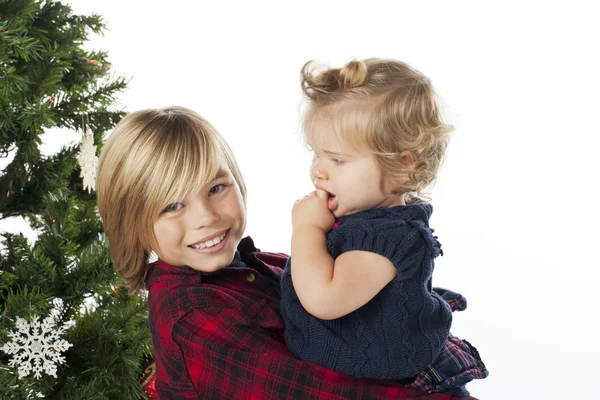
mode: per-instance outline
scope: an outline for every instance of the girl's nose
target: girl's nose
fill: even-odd
[[[320,179],[318,180],[323,180],[327,178],[327,176],[325,172],[321,170],[315,169],[314,169],[312,174],[313,180]]]
[[[311,176],[313,182],[318,179],[321,180],[327,179],[327,175],[325,171],[321,168],[320,167],[318,159],[314,159],[311,168],[310,172]]]

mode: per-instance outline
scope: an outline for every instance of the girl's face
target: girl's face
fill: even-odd
[[[246,221],[246,212],[242,196],[237,184],[226,164],[222,163],[217,176],[203,187],[200,191],[176,202],[167,205],[160,214],[153,226],[159,249],[154,249],[162,261],[175,266],[188,266],[196,270],[206,272],[213,272],[229,265],[233,258],[238,245],[244,233]]]
[[[322,129],[315,135],[319,142],[318,146],[313,145],[314,155],[310,171],[314,186],[329,193],[328,208],[336,218],[380,207],[389,207],[405,204],[402,196],[398,196],[384,193],[381,186],[382,174],[374,156],[357,152],[337,138],[330,130]]]

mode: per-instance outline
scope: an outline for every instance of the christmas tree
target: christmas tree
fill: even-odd
[[[38,235],[33,242],[22,235],[3,233],[0,248],[0,399],[139,399],[147,396],[140,378],[151,357],[150,335],[147,326],[147,307],[144,293],[128,293],[114,271],[96,207],[94,188],[96,162],[95,148],[101,147],[104,134],[112,129],[125,113],[114,109],[115,95],[127,87],[127,79],[111,75],[106,52],[85,50],[84,46],[90,34],[101,34],[106,27],[99,15],[74,15],[69,6],[56,1],[22,0],[0,0],[0,158],[10,160],[0,174],[0,218],[25,217]],[[40,149],[43,134],[52,129],[76,130],[82,134],[82,144],[64,146],[57,154],[43,155]]]

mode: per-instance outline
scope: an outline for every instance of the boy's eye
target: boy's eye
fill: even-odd
[[[343,160],[335,158],[331,158],[331,161],[335,164],[340,165],[342,165],[346,162]]]
[[[168,205],[162,210],[162,213],[168,212],[172,212],[177,211],[184,207],[185,206],[181,203],[172,203]]]
[[[214,195],[220,192],[224,189],[226,185],[222,184],[219,184],[212,187],[209,192],[209,195]]]

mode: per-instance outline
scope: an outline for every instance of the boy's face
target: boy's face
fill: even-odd
[[[311,177],[316,188],[329,192],[328,207],[336,218],[380,207],[389,207],[404,204],[402,197],[387,194],[382,191],[382,174],[374,156],[357,152],[337,138],[330,130],[324,127],[316,133],[319,145],[312,146],[315,153],[311,167]]]
[[[154,249],[162,261],[175,266],[188,266],[196,270],[206,272],[213,272],[229,265],[245,230],[246,212],[242,196],[235,180],[226,164],[222,163],[217,176],[203,187],[200,191],[176,202],[170,204],[163,210],[154,224],[154,231],[159,249]]]

